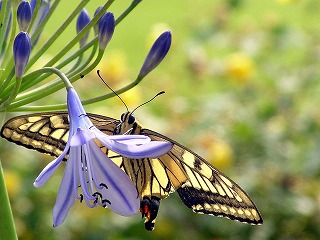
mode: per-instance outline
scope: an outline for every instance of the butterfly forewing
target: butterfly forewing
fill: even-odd
[[[69,120],[67,112],[48,112],[46,113],[39,113],[19,116],[12,118],[4,124],[1,130],[1,136],[7,140],[31,149],[57,157],[61,154],[65,147],[69,133]],[[112,135],[115,127],[121,122],[112,118],[111,118],[93,114],[88,114],[94,125],[107,134]]]
[[[50,113],[36,114],[24,115],[13,118],[6,122],[1,131],[1,136],[5,138],[10,141],[28,148],[36,150],[40,152],[49,154],[55,156],[59,156],[65,147],[66,142],[68,138],[69,129],[69,125],[68,114],[66,112],[54,114]]]

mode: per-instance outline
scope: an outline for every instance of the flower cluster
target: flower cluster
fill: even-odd
[[[104,5],[98,8],[91,19],[87,10],[81,7],[85,5],[85,1],[80,3],[77,7],[78,12],[74,11],[57,30],[46,42],[42,42],[41,46],[37,46],[41,34],[45,29],[46,24],[55,10],[59,1],[52,3],[48,0],[32,0],[31,2],[23,1],[17,6],[15,1],[7,1],[3,3],[7,6],[0,6],[7,11],[1,11],[0,17],[4,17],[4,23],[1,28],[6,30],[0,32],[0,46],[8,46],[1,48],[0,55],[0,64],[3,72],[0,76],[0,111],[16,111],[42,109],[49,110],[65,107],[65,105],[46,107],[25,106],[28,104],[48,96],[64,87],[59,79],[54,79],[44,84],[41,84],[53,73],[40,70],[30,71],[36,63],[38,67],[40,63],[45,67],[54,67],[65,72],[67,77],[73,82],[80,80],[84,76],[95,68],[103,57],[105,49],[112,37],[116,26],[134,7],[139,1],[129,6],[127,10],[116,20],[113,14],[106,11],[110,5],[109,1]],[[151,49],[142,67],[138,76],[134,81],[123,88],[118,90],[119,93],[126,91],[136,85],[150,72],[160,63],[169,50],[171,43],[171,33],[167,31],[160,35],[160,36]],[[48,48],[61,37],[63,32],[76,16],[76,36],[50,60],[43,64],[42,57]],[[112,97],[114,95],[107,94],[88,101],[84,103],[90,103]],[[95,36],[90,41],[89,34],[91,29],[94,29]],[[71,52],[73,48],[79,42],[80,49],[73,53]],[[17,22],[21,32],[16,33],[16,26]],[[17,13],[12,14],[15,8]],[[14,40],[12,45],[10,39]],[[13,55],[12,52],[11,47],[13,47]]]
[[[53,225],[58,226],[64,221],[70,208],[74,203],[76,199],[83,201],[91,208],[97,206],[107,207],[120,215],[127,216],[135,214],[139,208],[139,198],[136,188],[128,176],[102,152],[99,146],[102,145],[111,151],[128,158],[135,159],[160,157],[171,149],[172,144],[167,142],[151,141],[148,137],[140,135],[118,135],[110,136],[103,133],[94,126],[87,115],[78,96],[71,83],[80,79],[94,68],[100,61],[107,46],[113,35],[116,25],[140,2],[135,0],[122,15],[116,20],[112,12],[105,12],[113,1],[108,1],[105,5],[98,8],[91,19],[87,10],[83,8],[87,1],[81,1],[78,7],[79,11],[74,11],[48,40],[39,46],[37,44],[48,20],[56,8],[60,1],[40,0],[23,1],[19,3],[8,0],[1,5],[0,19],[4,19],[0,36],[0,46],[9,46],[0,48],[0,64],[3,70],[0,76],[0,111],[9,111],[42,109],[49,110],[66,106],[64,104],[47,106],[24,106],[45,97],[59,90],[65,86],[67,90],[67,105],[70,122],[69,136],[64,150],[60,156],[46,166],[34,182],[34,187],[40,187],[49,179],[64,159],[68,159],[53,211]],[[171,45],[171,32],[165,31],[156,41],[150,51],[136,80],[117,92],[124,92],[137,84],[163,60]],[[76,35],[69,43],[41,68],[30,72],[31,67],[40,59],[48,48],[59,38],[61,34],[77,15]],[[105,95],[83,102],[88,103],[104,100],[111,95]],[[42,82],[55,73],[58,78],[45,83]],[[77,42],[80,46],[79,50],[73,53],[69,53]],[[94,28],[95,37],[89,41],[89,31]],[[16,24],[18,24],[20,32],[16,32]],[[92,52],[88,55],[88,51]]]

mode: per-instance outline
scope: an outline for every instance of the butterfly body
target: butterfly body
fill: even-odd
[[[251,224],[262,224],[263,220],[256,206],[247,194],[233,181],[191,150],[169,138],[151,130],[143,128],[135,119],[132,113],[128,112],[121,115],[121,121],[109,117],[93,114],[87,114],[94,125],[106,134],[143,134],[154,140],[171,142],[174,146],[167,154],[153,159],[129,159],[118,155],[102,147],[101,148],[130,178],[137,188],[141,201],[140,211],[145,219],[145,226],[147,230],[153,230],[161,200],[168,197],[170,193],[177,191],[183,203],[194,212],[225,217],[234,220]],[[4,125],[1,131],[1,136],[13,142],[35,150],[55,156],[59,156],[64,148],[68,135],[69,129],[68,112],[51,112],[18,116],[11,119]]]

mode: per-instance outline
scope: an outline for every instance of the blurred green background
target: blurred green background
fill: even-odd
[[[77,202],[71,209],[65,222],[59,228],[52,228],[52,210],[63,171],[62,167],[43,187],[36,189],[32,184],[37,175],[52,158],[1,140],[1,154],[19,239],[198,239],[320,239],[320,112],[318,108],[320,101],[320,5],[318,0],[273,0],[267,1],[245,0],[151,0],[143,2],[119,25],[99,67],[106,81],[116,90],[135,78],[153,41],[163,30],[171,29],[173,36],[172,47],[164,61],[135,88],[122,95],[131,110],[164,89],[167,93],[138,110],[135,115],[145,127],[155,130],[176,140],[198,153],[238,183],[253,198],[265,221],[262,226],[253,226],[225,219],[196,214],[186,208],[175,193],[162,201],[154,232],[146,232],[141,215],[129,218],[119,216],[106,209],[90,209]],[[109,92],[93,71],[75,85],[81,97],[85,99]],[[49,23],[38,44],[45,42],[65,18],[78,0],[63,1]],[[88,111],[117,118],[126,109],[116,97],[84,108]],[[63,38],[50,49],[51,55],[58,51],[75,35],[75,27],[71,26]],[[38,102],[38,104],[65,102],[65,90]],[[129,0],[116,1],[111,9],[116,17],[130,4]],[[102,1],[91,1],[87,8],[91,16]],[[39,60],[39,68],[44,64]]]

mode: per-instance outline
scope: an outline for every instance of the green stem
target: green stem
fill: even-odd
[[[71,22],[78,14],[82,9],[89,1],[87,0],[82,0],[77,7],[69,16],[67,19],[52,36],[42,47],[29,61],[28,66],[27,64],[27,69],[29,69],[40,57],[56,40],[62,33]],[[59,53],[63,52],[62,56],[68,52],[69,48],[68,48],[66,52],[66,47]],[[57,60],[58,60],[61,58],[59,57]],[[59,56],[62,54],[58,54]],[[49,65],[47,64],[47,66],[51,66]],[[84,32],[83,36],[85,34]]]
[[[6,88],[11,82],[11,81],[13,78],[15,74],[15,70],[13,68],[8,74],[8,75],[5,80],[0,86],[0,95],[2,100],[6,99],[8,97],[5,97],[6,95],[4,91],[2,90],[6,90]],[[13,86],[11,90],[7,96],[9,96],[14,88],[14,84],[16,83],[13,83],[12,86]],[[6,74],[6,71],[5,72]]]
[[[26,93],[22,94],[17,98],[21,99],[20,101],[16,101],[11,104],[12,105],[7,108],[11,108],[10,109],[19,107],[35,101],[48,96],[49,95],[63,88],[64,84],[58,79],[43,85],[35,89],[29,91]],[[103,55],[104,51],[100,50],[97,57],[93,63],[88,67],[77,75],[74,76],[70,78],[70,82],[74,82],[80,79],[80,75],[85,75],[87,74],[95,68],[100,61]],[[38,70],[34,72],[38,74],[41,73],[41,69]]]
[[[1,239],[6,240],[13,240],[18,239],[16,233],[14,222],[14,221],[11,208],[9,198],[6,187],[5,182],[3,169],[1,163],[1,159],[0,161],[0,205],[1,203],[0,212],[0,216],[1,235]]]
[[[10,13],[10,11],[0,11],[0,22],[2,25],[0,29],[1,29],[0,34],[0,53],[2,53],[3,45],[4,43],[5,45],[4,39],[5,41],[6,30],[9,17]],[[8,9],[12,6],[8,6],[8,0],[4,0],[3,2],[2,0],[2,9]]]
[[[16,83],[15,87],[8,98],[9,99],[7,99],[2,103],[0,107],[0,111],[6,109],[12,102],[16,97],[19,91],[21,85],[22,79],[22,77],[18,77],[20,78],[16,78]]]
[[[48,20],[56,9],[60,2],[60,0],[56,0],[52,5],[49,10],[45,17],[37,27],[36,25],[37,29],[31,34],[31,42],[34,43],[37,38],[41,33],[42,32],[44,27]],[[30,32],[32,29],[31,27]]]
[[[87,60],[71,72],[70,71],[67,75],[72,77],[82,71],[81,70],[81,69],[85,69],[85,68],[92,60],[93,59],[98,47],[98,43],[94,45],[91,53]]]
[[[95,24],[101,18],[104,13],[111,5],[115,0],[109,0],[103,7],[99,13],[79,32],[76,37],[71,40],[61,51],[46,64],[45,63],[45,67],[49,67],[52,66],[60,59],[76,44],[82,39],[85,35]],[[57,38],[56,34],[53,35],[55,36],[51,38],[39,52],[41,54],[38,54],[31,59],[29,65],[28,63],[28,67],[29,67],[41,56],[42,52],[40,52],[43,49],[47,49],[56,39]],[[75,16],[74,13],[76,10],[79,12],[82,10],[83,6],[79,9],[78,9],[81,3],[86,1],[83,0],[79,5],[75,11],[69,16],[68,21],[72,15],[72,20]],[[59,32],[58,36],[62,33],[66,26],[63,23],[63,29],[59,28],[57,32]],[[47,44],[50,40],[50,44],[47,45]]]
[[[14,39],[16,36],[17,21],[15,21],[13,20],[17,18],[17,10],[16,6],[13,5],[12,19],[13,19],[12,23],[11,23],[12,25],[10,34],[10,38],[8,42],[9,43],[7,47],[6,45],[6,52],[4,56],[4,58],[2,64],[3,66],[7,65],[8,61],[12,55],[12,48],[14,40]]]
[[[117,18],[116,23],[116,24],[120,23],[132,10],[143,0],[133,0],[133,1],[129,7]]]
[[[47,78],[52,74],[50,73],[42,74],[39,78],[39,74],[34,74],[34,72],[31,72],[23,77],[23,82],[22,82],[20,90],[21,92],[30,88],[41,82],[43,80]],[[93,40],[88,43],[82,48],[77,51],[62,62],[58,64],[55,68],[60,69],[64,67],[72,61],[77,57],[94,45],[94,50],[95,48],[94,54],[96,51],[97,47],[97,38],[94,38]],[[8,96],[14,87],[14,84],[12,84],[7,88],[6,88],[2,94],[2,96]],[[16,101],[20,100],[18,95],[16,99]],[[90,55],[90,60],[94,57]]]
[[[53,111],[57,110],[66,109],[68,105],[64,104],[60,104],[41,106],[32,106],[16,107],[12,105],[7,108],[6,111],[9,112],[16,112],[35,111]],[[115,96],[115,94],[113,93],[109,93],[97,97],[81,101],[83,105],[91,104],[105,100]],[[142,81],[142,78],[137,78],[137,79],[124,87],[120,89],[115,91],[118,95],[119,94],[123,93],[134,87]]]

